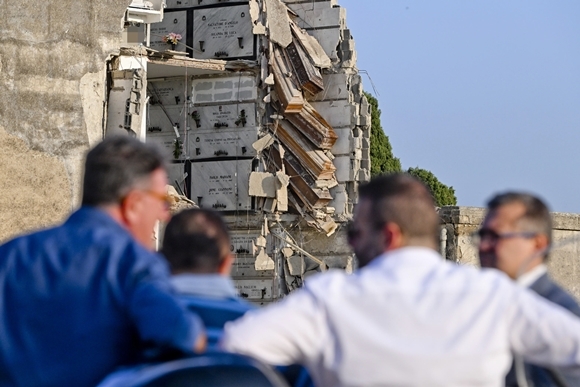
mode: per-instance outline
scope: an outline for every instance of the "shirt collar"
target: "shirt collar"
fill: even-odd
[[[177,292],[181,294],[191,295],[215,298],[238,298],[238,292],[230,278],[219,274],[195,274],[187,273],[172,276],[171,279],[172,284]]]
[[[445,260],[434,250],[426,247],[408,246],[386,252],[376,258],[366,266],[397,264],[395,263],[402,262],[412,264],[418,262],[427,263],[425,262],[434,263],[439,263]]]
[[[547,268],[545,264],[540,264],[529,271],[520,276],[517,280],[518,284],[524,287],[529,287],[535,282],[543,275],[547,272]]]
[[[88,223],[104,225],[110,227],[117,228],[122,230],[126,233],[128,233],[125,227],[119,223],[105,211],[97,207],[89,206],[83,206],[77,210],[70,215],[66,223],[79,224],[83,224]]]

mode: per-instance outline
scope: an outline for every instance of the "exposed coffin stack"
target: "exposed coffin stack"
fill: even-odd
[[[309,103],[305,101],[303,109],[300,113],[292,114],[287,114],[285,117],[288,121],[298,129],[315,145],[321,149],[330,150],[338,138],[333,128],[328,123]]]
[[[318,149],[311,143],[291,124],[285,120],[281,120],[278,125],[277,134],[280,140],[290,152],[292,152],[310,173],[317,179],[332,179],[336,169],[331,160],[322,150]]]
[[[283,162],[286,174],[290,176],[290,185],[294,194],[311,210],[322,208],[328,205],[333,198],[327,189],[317,188],[317,182],[297,159],[290,153],[285,153]],[[278,171],[282,169],[282,162],[280,154],[276,147],[272,147],[270,152],[271,160]]]

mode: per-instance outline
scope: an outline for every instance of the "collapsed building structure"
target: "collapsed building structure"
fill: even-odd
[[[352,255],[345,242],[344,227],[357,200],[357,183],[370,179],[370,113],[356,66],[354,43],[345,22],[345,11],[334,0],[308,1],[256,0],[235,2],[216,0],[168,0],[165,9],[156,4],[134,0],[126,14],[128,43],[134,32],[147,42],[126,45],[107,63],[107,87],[105,134],[129,134],[160,145],[172,161],[169,172],[170,181],[176,190],[202,207],[220,210],[227,220],[233,234],[232,249],[237,256],[232,273],[240,294],[255,302],[268,303],[299,286],[308,274],[334,267],[352,270]]]

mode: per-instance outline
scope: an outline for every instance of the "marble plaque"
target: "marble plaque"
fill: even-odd
[[[166,0],[167,9],[178,8],[198,8],[205,7],[213,5],[218,4],[224,5],[224,0]]]
[[[236,256],[236,260],[240,259],[244,259],[254,256],[253,251],[253,244],[260,235],[260,230],[247,230],[239,231],[235,230],[230,232],[231,248],[231,252]],[[249,258],[252,259],[252,264],[254,258]]]
[[[186,48],[185,43],[186,43],[187,23],[187,11],[169,11],[165,10],[163,20],[159,23],[155,23],[151,24],[150,48],[160,51],[172,50],[176,51],[185,52]],[[174,49],[171,44],[163,41],[163,37],[171,33],[180,34],[182,37]]]
[[[249,12],[249,4],[200,9],[193,10],[193,57],[200,59],[226,59],[255,57],[254,42],[254,36],[252,32],[252,24]]]
[[[167,12],[172,9],[189,8],[197,5],[199,1],[200,0],[166,0],[166,7],[165,12]]]
[[[238,254],[233,263],[231,272],[231,276],[235,278],[239,278],[266,277],[274,277],[274,270],[255,270],[255,259],[253,256],[252,258],[240,257]]]
[[[167,171],[169,184],[173,185],[175,187],[178,183],[182,190],[184,186],[185,173],[184,162],[180,162],[178,163],[171,163],[167,165]]]
[[[147,122],[147,136],[154,135],[172,134],[175,137],[175,133],[172,124],[177,125],[179,133],[183,137],[186,129],[190,124],[190,119],[187,115],[187,110],[185,106],[165,106],[162,108],[158,105],[150,105],[146,116]]]
[[[241,297],[246,298],[252,300],[267,300],[272,299],[272,295],[274,286],[274,279],[247,279],[241,280],[237,278],[234,281],[234,285],[238,291]]]
[[[217,129],[199,132],[190,131],[188,134],[189,152],[190,159],[202,159],[218,157],[230,157],[235,156],[240,157],[255,156],[256,152],[252,145],[257,139],[257,128],[250,128],[232,129],[231,130]]]
[[[192,100],[195,105],[202,104],[212,104],[233,102],[254,101],[257,99],[257,90],[256,77],[247,75],[208,78],[200,78],[192,80]]]
[[[191,164],[192,179],[191,180],[191,199],[197,203],[201,208],[208,208],[223,211],[247,210],[251,209],[251,200],[248,194],[249,175],[251,171],[252,160],[236,160],[201,162],[195,162]]]
[[[161,104],[165,106],[184,105],[184,103],[191,92],[191,81],[183,77],[177,78],[170,78],[166,80],[157,80],[149,81],[147,87],[147,94],[149,98],[149,104],[153,106]]]
[[[191,115],[196,121],[192,128],[194,130],[204,130],[220,128],[228,130],[232,130],[237,128],[241,129],[256,126],[256,107],[255,103],[238,103],[234,104],[229,104],[209,106],[200,106],[191,108]]]
[[[167,133],[159,134],[155,134],[147,133],[146,139],[146,143],[152,143],[156,144],[160,147],[163,152],[164,156],[169,160],[175,160],[173,152],[174,150],[176,137],[175,134]],[[177,159],[183,159],[184,155],[183,154]]]

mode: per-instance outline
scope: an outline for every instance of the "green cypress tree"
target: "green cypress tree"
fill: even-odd
[[[378,107],[378,100],[370,94],[365,92],[365,94],[371,109],[371,132],[370,145],[371,167],[371,176],[387,173],[401,172],[402,170],[400,160],[393,155],[392,148],[388,137],[383,131],[380,120],[381,111]]]
[[[457,200],[454,188],[441,183],[433,173],[427,170],[416,167],[417,168],[408,168],[407,173],[421,180],[430,190],[433,196],[436,206],[453,206],[457,205]]]

